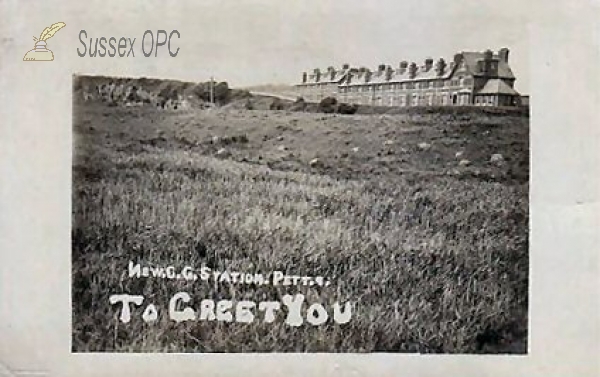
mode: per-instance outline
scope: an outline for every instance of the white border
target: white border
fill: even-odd
[[[598,5],[590,2],[562,1],[532,3],[530,35],[531,57],[531,198],[530,353],[526,356],[426,356],[383,354],[358,355],[350,354],[233,354],[70,354],[70,314],[71,128],[71,74],[78,71],[78,62],[72,51],[77,39],[51,45],[56,58],[53,63],[22,63],[22,56],[31,46],[29,25],[61,20],[77,30],[93,16],[107,22],[119,20],[119,12],[134,12],[141,3],[111,2],[103,14],[82,14],[83,2],[4,2],[0,4],[0,363],[0,375],[96,376],[117,375],[150,376],[183,375],[311,376],[315,375],[388,376],[410,375],[431,376],[549,376],[596,376],[599,371],[599,282],[598,235],[600,227],[598,194],[600,122],[594,110],[599,103],[600,75],[598,33]],[[134,74],[123,67],[123,75]]]

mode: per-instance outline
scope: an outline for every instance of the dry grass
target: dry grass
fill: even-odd
[[[95,104],[75,104],[74,119],[76,140],[73,173],[73,351],[204,352],[327,352],[524,353],[527,341],[528,241],[528,183],[513,171],[527,160],[527,129],[522,120],[504,119],[506,129],[489,126],[498,120],[488,120],[485,127],[501,137],[484,150],[469,143],[473,121],[450,127],[444,141],[429,137],[431,132],[440,132],[444,125],[393,117],[382,120],[374,116],[327,118],[336,134],[329,135],[319,114],[295,114],[297,121],[290,124],[289,113],[249,112],[171,115],[140,109],[107,108]],[[172,323],[161,311],[158,323],[146,324],[141,319],[142,306],[136,309],[130,324],[119,323],[117,307],[109,304],[108,295],[116,293],[140,294],[165,309],[171,296],[182,289],[198,300],[205,298],[278,299],[285,294],[305,293],[310,302],[352,301],[357,305],[350,324],[291,327],[279,320],[271,324],[256,322],[249,324],[197,321]],[[167,265],[207,265],[217,270],[266,272],[280,270],[299,275],[323,275],[333,283],[325,288],[224,285],[151,279],[127,279],[128,260]],[[437,143],[429,152],[404,151],[395,162],[379,163],[387,154],[377,156],[373,134],[362,137],[354,128],[338,126],[354,122],[396,139],[398,151],[423,140]],[[234,129],[247,136],[248,142],[229,145],[232,158],[222,159],[213,156],[216,146],[207,141],[210,134],[221,135]],[[455,166],[453,140],[465,140],[464,150],[472,150],[473,164],[456,175],[442,174]],[[499,149],[507,155],[511,149],[523,152],[500,170],[475,157]],[[345,148],[362,142],[359,156],[344,156],[337,147],[324,148],[323,134],[335,138]],[[282,158],[272,147],[273,135],[283,135],[293,154]],[[303,162],[317,153],[327,164],[314,170]],[[320,139],[314,143],[291,140],[291,136]],[[404,174],[398,166],[432,174]],[[357,138],[350,146],[343,144],[344,137]],[[211,126],[227,123],[229,128]]]

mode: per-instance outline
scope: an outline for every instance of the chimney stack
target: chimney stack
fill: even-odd
[[[408,68],[409,72],[409,76],[411,79],[416,77],[416,75],[418,68],[416,63],[414,62],[412,62],[409,66]]]
[[[319,68],[315,68],[314,70],[315,78],[315,82],[319,82],[321,77],[321,73]]]
[[[433,59],[431,58],[427,58],[425,61],[425,70],[428,71],[432,68],[433,64]]]
[[[490,50],[488,49],[484,51],[484,59],[485,61],[489,61],[492,60],[493,56],[493,52]]]
[[[491,74],[491,65],[493,57],[493,53],[492,51],[488,49],[489,50],[484,51],[483,66],[483,73],[487,75]]]
[[[349,69],[350,65],[349,67],[349,64],[345,63],[342,68],[345,70]]]
[[[386,79],[387,81],[391,80],[392,76],[394,71],[391,66],[387,66],[386,69]]]
[[[331,67],[328,67],[327,72],[328,70],[330,80],[333,80],[335,77],[336,72],[334,67],[333,66],[329,66]]]
[[[408,62],[406,61],[401,61],[399,65],[400,72],[399,72],[401,75],[405,73],[408,67]]]
[[[437,61],[436,66],[436,72],[438,76],[440,76],[444,75],[446,68],[447,65],[444,59],[442,58],[441,58]]]
[[[458,53],[454,55],[453,61],[455,65],[458,65],[462,59],[462,54],[460,53]]]
[[[302,82],[305,83],[307,82],[307,72],[303,72],[302,78]]]
[[[508,62],[509,53],[509,49],[507,48],[501,48],[498,52],[498,54],[500,61],[507,62]]]

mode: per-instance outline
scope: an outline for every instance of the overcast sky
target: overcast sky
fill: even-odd
[[[297,83],[301,78],[302,72],[316,67],[339,66],[346,63],[374,68],[381,63],[397,66],[401,60],[422,62],[426,57],[451,59],[454,53],[460,51],[481,51],[489,48],[495,51],[505,46],[510,49],[510,63],[517,78],[516,88],[523,93],[529,92],[528,65],[528,30],[529,2],[512,0],[495,1],[479,0],[401,0],[369,1],[339,0],[206,0],[169,2],[150,1],[140,2],[72,2],[67,6],[40,7],[40,12],[16,23],[19,28],[17,35],[36,35],[48,23],[64,21],[68,26],[49,41],[49,47],[68,56],[74,72],[166,77],[198,81],[206,80],[212,75],[218,80],[228,81],[233,87],[270,83]],[[135,59],[78,57],[76,51],[80,45],[78,32],[85,28],[89,37],[136,37],[136,51],[140,48],[142,35],[146,29],[179,30],[182,39],[175,41],[181,52],[175,59],[165,54],[156,58],[145,58],[138,53]],[[23,40],[25,46],[32,44],[30,37]]]

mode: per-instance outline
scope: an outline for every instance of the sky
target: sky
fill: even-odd
[[[73,2],[45,7],[41,2],[39,14],[29,14],[27,20],[15,23],[19,29],[16,35],[35,35],[48,24],[62,20],[68,25],[51,40],[63,56],[67,55],[74,71],[80,73],[159,77],[198,81],[208,80],[212,76],[235,87],[265,84],[294,84],[301,80],[302,72],[330,66],[340,67],[345,64],[375,68],[381,63],[396,67],[402,59],[422,63],[428,57],[450,60],[457,51],[497,50],[503,47],[511,49],[509,61],[517,79],[514,87],[522,93],[529,92],[528,17],[533,8],[526,3],[514,0],[493,1],[481,0],[388,0],[373,1],[331,0],[215,0],[164,2],[151,1],[109,2],[103,1]],[[137,55],[135,59],[78,57],[76,51],[80,46],[79,31],[86,30],[88,38],[105,37],[135,37],[139,45],[146,29],[179,30],[181,38],[173,43],[181,50],[175,59],[166,54],[150,58]],[[29,36],[23,39],[25,52],[33,47]]]

